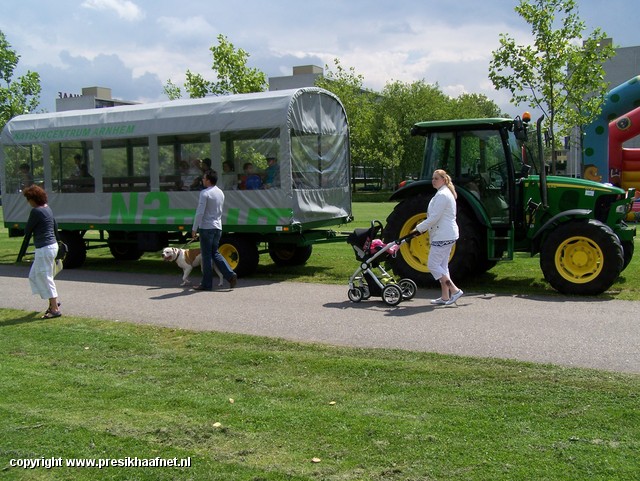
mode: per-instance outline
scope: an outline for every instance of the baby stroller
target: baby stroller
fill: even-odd
[[[387,305],[396,306],[402,301],[411,299],[416,295],[417,285],[412,279],[404,278],[397,282],[384,268],[381,263],[387,256],[396,254],[401,244],[415,235],[412,234],[401,239],[386,244],[378,237],[384,227],[379,220],[373,220],[369,228],[357,228],[348,236],[347,241],[353,248],[357,260],[360,261],[360,265],[349,280],[348,298],[353,302],[359,302],[372,296],[381,297]]]

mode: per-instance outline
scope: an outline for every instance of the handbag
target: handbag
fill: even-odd
[[[68,247],[63,241],[59,240],[58,241],[58,252],[56,257],[56,261],[61,260],[59,261],[63,261],[68,253]]]
[[[59,235],[57,223],[54,218],[54,231],[58,246],[58,251],[57,255],[55,259],[63,261],[67,255],[69,251],[67,244],[62,241]]]

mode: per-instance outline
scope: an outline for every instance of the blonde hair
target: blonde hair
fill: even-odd
[[[455,187],[452,182],[452,180],[450,176],[445,170],[441,169],[438,169],[434,171],[434,175],[438,175],[444,179],[446,185],[454,196],[454,199],[457,199],[457,193]]]

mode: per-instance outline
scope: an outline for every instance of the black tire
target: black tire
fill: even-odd
[[[348,290],[348,297],[352,302],[356,303],[360,302],[363,298],[363,293],[361,289],[357,287],[355,287]]]
[[[82,235],[76,231],[60,231],[60,238],[67,246],[69,250],[63,262],[64,269],[72,269],[81,267],[84,263],[86,259],[86,245]]]
[[[259,263],[259,255],[256,240],[249,236],[233,235],[223,236],[220,242],[219,248],[219,252],[224,256],[232,270],[240,277],[249,276],[255,272]]]
[[[280,266],[293,266],[304,265],[310,257],[312,253],[312,246],[298,246],[294,244],[278,243],[270,242],[268,248],[270,256],[274,263]]]
[[[117,260],[125,260],[123,261],[138,260],[144,252],[138,248],[137,233],[121,231],[109,231],[107,242],[112,256]]]
[[[634,242],[632,241],[626,241],[622,242],[624,261],[622,270],[625,270],[631,261],[633,257],[634,253]]]
[[[474,216],[465,205],[458,201],[457,215],[460,237],[453,248],[449,266],[451,277],[457,282],[483,271],[482,266],[491,267],[486,258],[486,249],[482,248],[483,244],[480,227]],[[421,286],[431,285],[435,282],[427,267],[427,261],[429,249],[429,234],[422,234],[402,244],[396,256],[391,258],[387,261],[396,276],[411,279]],[[385,242],[391,242],[407,235],[413,230],[417,224],[426,218],[426,209],[432,196],[426,195],[420,195],[403,201],[397,205],[388,217],[383,236]]]
[[[407,278],[402,278],[398,283],[399,287],[401,288],[403,300],[409,300],[413,298],[417,292],[417,286],[415,282],[411,279]]]
[[[624,265],[623,248],[618,238],[611,228],[596,220],[575,220],[564,223],[553,230],[544,241],[540,254],[540,265],[546,280],[558,291],[565,294],[582,295],[597,295],[607,290],[617,279]]]
[[[395,306],[399,304],[403,300],[402,291],[400,287],[396,284],[387,284],[382,290],[382,298],[385,303],[390,306]]]

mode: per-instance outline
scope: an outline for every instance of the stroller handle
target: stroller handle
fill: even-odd
[[[412,232],[407,235],[400,238],[395,241],[396,244],[401,244],[413,238],[423,234],[417,231],[413,231],[415,232]]]

